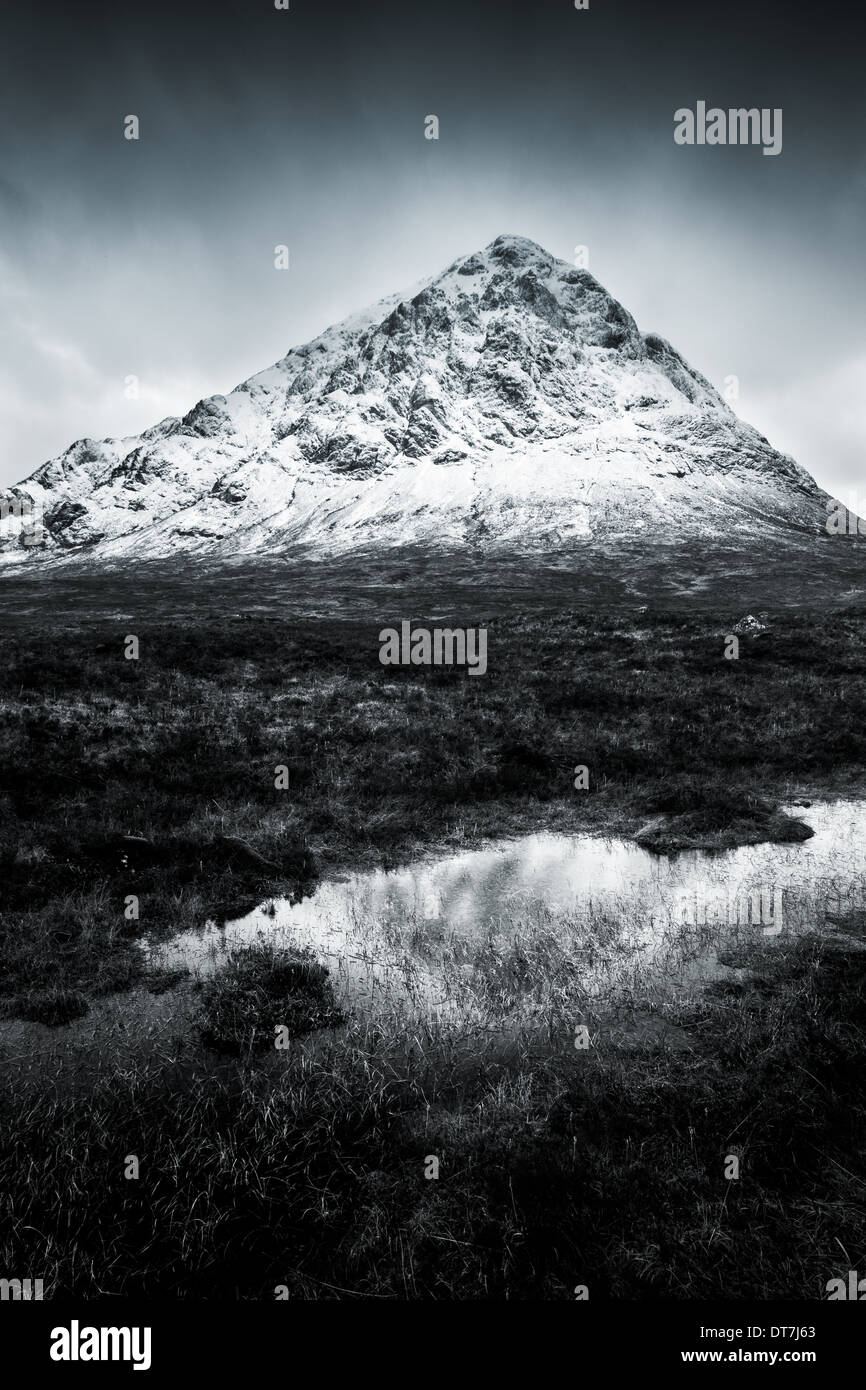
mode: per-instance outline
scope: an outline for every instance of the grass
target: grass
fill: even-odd
[[[40,1022],[50,1026],[61,1026],[89,1013],[89,1002],[81,991],[56,985],[45,989],[31,989],[16,1000],[14,1008],[18,1016],[24,1020]]]
[[[732,794],[724,790],[695,786],[685,782],[657,801],[656,809],[662,812],[634,835],[636,843],[656,853],[669,854],[692,849],[720,850],[764,842],[799,843],[812,837],[814,831],[803,822],[771,805],[763,798],[738,790]]]
[[[317,962],[311,952],[303,950],[278,951],[267,945],[236,952],[222,970],[204,984],[198,1029],[204,1045],[218,1052],[238,1056],[275,1046],[275,1029],[281,1029],[281,1042],[342,1022],[342,1015],[337,1007],[327,968]]]
[[[280,1284],[294,1297],[569,1299],[580,1282],[597,1298],[823,1297],[826,1281],[866,1263],[864,1188],[864,958],[858,921],[840,941],[788,936],[739,950],[736,976],[693,996],[659,995],[624,943],[622,921],[541,922],[448,960],[453,1015],[380,1007],[338,1019],[330,979],[315,960],[239,957],[194,997],[202,1047],[183,1071],[161,1060],[110,1058],[86,1092],[11,1077],[0,1091],[0,1269],[29,1271],[57,1293],[269,1299]],[[825,617],[788,613],[730,662],[721,656],[731,619],[645,613],[638,620],[573,613],[490,620],[486,677],[448,669],[382,668],[375,624],[208,618],[183,625],[136,625],[142,659],[124,661],[122,628],[6,632],[0,640],[0,1013],[60,1029],[103,999],[140,986],[186,998],[183,972],[147,968],[136,938],[162,938],[277,895],[309,893],[319,876],[344,866],[392,866],[423,851],[536,828],[642,836],[658,850],[800,837],[780,802],[864,791],[866,612]],[[139,1155],[141,1179],[124,1179],[124,1157]],[[575,765],[589,767],[589,790],[574,790]],[[591,1048],[574,1047],[576,1021],[588,1026]],[[293,1035],[289,1049],[272,1047],[278,1023]],[[741,1159],[740,1179],[723,1177],[729,1153]],[[439,1179],[424,1178],[429,1155],[440,1159]],[[275,767],[288,767],[288,789],[275,788]],[[674,974],[679,941],[663,942]]]
[[[4,1268],[39,1271],[54,1293],[269,1299],[280,1284],[295,1298],[570,1299],[577,1284],[588,1284],[591,1298],[823,1298],[826,1282],[866,1259],[866,1202],[857,1160],[866,1142],[866,954],[859,939],[848,946],[808,937],[747,946],[736,955],[745,979],[659,1008],[685,1045],[643,1040],[588,1013],[593,1046],[575,1050],[569,1026],[545,1037],[523,1031],[505,1047],[481,1036],[428,1027],[411,1034],[381,1018],[356,1021],[338,1035],[226,1071],[204,1071],[188,1087],[166,1088],[159,1069],[123,1067],[96,1087],[84,1112],[79,1101],[48,1090],[27,1098],[4,1093],[0,1167]],[[140,1158],[141,1179],[123,1179],[125,1155]],[[740,1160],[739,1178],[724,1177],[731,1154]],[[439,1178],[425,1179],[431,1155],[439,1158]],[[544,993],[545,967],[536,967],[535,984]]]
[[[121,915],[113,915],[104,885],[97,885],[88,891],[63,896],[31,913],[3,913],[0,917],[0,998],[7,1014],[56,1026],[88,1012],[90,1000],[130,989],[141,973],[141,958]]]
[[[75,976],[75,986],[93,997],[134,977],[129,938],[144,931],[170,933],[208,917],[238,915],[269,895],[309,891],[319,874],[347,864],[393,865],[433,845],[452,846],[540,826],[636,835],[655,848],[716,847],[800,833],[777,811],[778,800],[795,795],[863,790],[862,728],[866,722],[866,624],[853,609],[831,621],[788,613],[758,639],[743,638],[739,661],[722,658],[728,625],[705,616],[596,617],[578,613],[494,620],[489,626],[489,671],[482,679],[448,668],[384,668],[378,662],[378,624],[210,618],[193,624],[141,626],[139,661],[125,661],[122,627],[8,631],[0,640],[0,907],[0,1006]],[[52,950],[16,944],[46,941],[71,918],[82,919],[81,945],[61,967]],[[589,790],[573,789],[577,764],[589,767]],[[275,788],[275,768],[288,769],[288,789]],[[139,918],[128,918],[130,896],[138,898]]]

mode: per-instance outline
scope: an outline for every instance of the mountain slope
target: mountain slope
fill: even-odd
[[[765,526],[816,534],[825,528],[827,499],[808,474],[734,414],[717,392],[660,337],[640,333],[632,317],[584,270],[576,269],[523,238],[502,235],[483,251],[463,258],[409,296],[395,296],[329,330],[233,390],[201,401],[182,419],[165,419],[135,438],[79,441],[7,494],[7,512],[32,505],[42,518],[44,545],[28,547],[14,516],[0,527],[0,555],[7,565],[71,559],[151,559],[183,553],[216,557],[294,552],[313,555],[406,545],[519,552],[566,550],[585,541],[640,534],[697,540],[753,538]]]

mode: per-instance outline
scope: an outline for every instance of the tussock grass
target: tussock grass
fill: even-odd
[[[862,729],[866,723],[866,614],[854,610],[819,619],[788,613],[734,662],[721,656],[731,620],[646,614],[639,618],[566,613],[489,621],[489,674],[473,680],[457,668],[384,668],[378,661],[378,624],[210,618],[182,626],[140,624],[141,660],[123,660],[123,625],[84,631],[7,631],[0,639],[0,911],[28,913],[98,889],[104,901],[94,920],[121,917],[126,894],[139,892],[147,904],[146,930],[176,930],[186,914],[210,914],[314,884],[318,870],[347,863],[392,864],[434,843],[453,844],[540,825],[635,834],[650,817],[685,818],[686,843],[747,842],[791,832],[774,813],[779,801],[793,792],[862,790],[864,776]],[[579,762],[590,767],[590,790],[574,791],[574,768]],[[274,768],[288,767],[289,790],[274,789]]]
[[[866,1258],[866,1203],[858,1159],[866,1143],[866,951],[809,937],[748,948],[749,980],[737,993],[712,992],[662,1009],[689,1041],[687,1049],[634,1043],[612,1028],[587,1051],[544,1045],[528,1031],[505,1048],[485,1038],[430,1026],[411,1033],[380,1020],[354,1023],[332,1040],[300,1041],[290,1053],[203,1073],[184,1089],[167,1091],[157,1069],[126,1069],[99,1085],[85,1107],[54,1092],[0,1096],[0,1180],[4,1267],[37,1271],[59,1293],[268,1299],[280,1283],[295,1297],[566,1299],[584,1282],[593,1298],[823,1298],[826,1281]],[[123,1159],[132,1152],[142,1160],[139,1181],[123,1180]],[[740,1179],[723,1177],[728,1154],[740,1158]],[[431,1154],[441,1161],[438,1180],[423,1177]]]
[[[285,1028],[287,1037],[292,1038],[343,1022],[336,1004],[328,970],[306,950],[280,951],[266,945],[235,952],[225,967],[204,984],[198,1025],[203,1043],[215,1051],[237,1056],[275,1046],[275,1026]]]
[[[864,957],[856,923],[848,945],[782,938],[735,958],[742,975],[689,1000],[654,995],[619,922],[598,917],[589,932],[558,922],[480,944],[471,960],[452,949],[453,1014],[385,1010],[296,1036],[288,1053],[242,1045],[282,1008],[330,1006],[324,980],[239,965],[202,999],[214,1036],[239,1050],[201,1055],[192,1074],[127,1059],[82,1096],[5,1078],[0,1093],[0,1265],[44,1278],[53,1295],[141,1294],[176,1297],[268,1298],[284,1283],[293,1297],[568,1298],[584,1282],[594,1297],[822,1297],[827,1279],[866,1263],[864,1183]],[[851,611],[828,619],[788,613],[730,663],[721,654],[734,615],[609,617],[570,613],[489,622],[489,675],[474,680],[454,669],[382,668],[375,624],[206,619],[183,626],[138,624],[143,659],[123,661],[123,631],[5,633],[0,640],[0,1009],[59,1026],[87,1001],[135,985],[145,968],[134,937],[169,934],[279,893],[300,893],[338,864],[395,864],[430,846],[469,845],[488,835],[543,827],[634,834],[653,816],[659,833],[711,844],[786,833],[777,808],[785,798],[862,791],[866,703],[866,614]],[[590,791],[573,790],[575,764],[590,766]],[[725,1154],[741,1155],[741,1179],[724,1179]],[[575,1020],[587,1024],[594,1046],[573,1047]],[[140,1180],[122,1177],[128,1153],[141,1158]],[[289,767],[289,791],[274,789],[274,767]],[[140,921],[124,918],[127,895],[140,897]],[[440,1178],[424,1179],[427,1156],[440,1158]],[[170,987],[179,978],[155,972],[151,984]]]
[[[64,895],[37,910],[5,912],[0,919],[0,1013],[56,1025],[88,1012],[88,1000],[130,989],[140,973],[141,959],[126,929],[122,914],[109,914],[105,890],[99,885],[83,892]]]

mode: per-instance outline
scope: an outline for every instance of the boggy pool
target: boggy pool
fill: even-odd
[[[162,967],[185,966],[200,977],[218,970],[232,952],[254,945],[305,946],[330,967],[336,991],[350,1007],[419,1011],[439,1017],[459,1011],[480,1021],[486,1012],[549,1007],[566,988],[590,999],[615,991],[695,985],[729,970],[719,959],[734,946],[809,930],[832,930],[846,914],[866,908],[866,802],[840,801],[784,808],[814,829],[813,838],[797,844],[763,844],[719,852],[692,851],[659,857],[625,840],[543,833],[497,842],[488,847],[419,861],[397,870],[353,873],[323,883],[303,901],[275,900],[226,925],[207,924],[148,949],[152,964]]]

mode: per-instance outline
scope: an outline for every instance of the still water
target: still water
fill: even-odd
[[[226,925],[206,924],[147,950],[154,966],[185,966],[200,978],[220,968],[232,953],[253,945],[310,948],[331,970],[336,991],[348,1005],[442,1014],[474,1009],[478,1018],[493,1001],[500,1010],[507,995],[514,1007],[551,999],[561,979],[588,998],[649,984],[690,985],[721,976],[730,968],[719,960],[730,948],[812,929],[835,931],[838,918],[866,908],[866,803],[837,801],[784,808],[814,829],[813,839],[792,845],[764,844],[715,853],[692,851],[669,857],[654,855],[625,840],[542,833],[501,841],[482,849],[419,861],[399,870],[356,873],[325,882],[303,901],[275,900]]]

